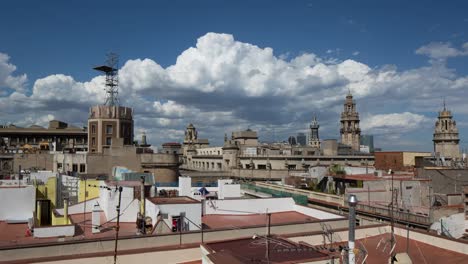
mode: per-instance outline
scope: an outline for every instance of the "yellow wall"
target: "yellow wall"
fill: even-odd
[[[36,188],[36,199],[48,199],[51,201],[51,205],[52,209],[54,209],[56,204],[56,181],[57,181],[56,177],[50,177],[44,185],[37,185]]]
[[[85,180],[80,180],[79,185],[78,202],[83,202],[85,199],[85,188],[86,186],[87,197],[86,195],[86,200],[94,199],[95,198],[99,197],[99,188],[95,187],[91,187],[87,186],[90,185],[95,186],[93,185],[99,186],[99,180],[89,180],[83,181]]]
[[[69,217],[66,220],[64,216],[56,216],[54,212],[52,212],[52,224],[53,226],[58,225],[67,225],[71,224],[71,221]]]

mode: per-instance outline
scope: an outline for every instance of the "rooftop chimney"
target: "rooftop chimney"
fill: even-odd
[[[93,207],[92,214],[92,232],[93,234],[98,233],[100,233],[100,214],[102,210],[101,209],[97,200]]]

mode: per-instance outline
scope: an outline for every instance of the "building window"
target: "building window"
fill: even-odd
[[[95,146],[96,144],[96,142],[95,137],[92,137],[91,142],[92,142],[92,146]]]
[[[106,134],[113,134],[113,126],[111,125],[106,125]]]
[[[110,137],[106,137],[106,145],[109,145],[109,147],[112,143],[112,138]]]
[[[80,171],[78,172],[83,173],[86,171],[86,164],[80,164]]]
[[[96,125],[94,124],[92,124],[91,128],[91,132],[92,134],[96,134]]]
[[[76,164],[72,164],[72,171],[74,172],[78,172],[78,165]]]
[[[58,170],[62,169],[63,165],[62,163],[57,163],[57,168]]]

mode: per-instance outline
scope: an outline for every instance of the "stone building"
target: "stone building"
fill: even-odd
[[[341,137],[341,143],[346,145],[351,146],[352,150],[356,151],[360,151],[360,135],[361,131],[359,125],[360,120],[359,118],[359,114],[356,109],[356,103],[351,93],[348,93],[344,105],[344,110],[341,114],[341,127],[340,131]]]
[[[427,152],[403,151],[381,151],[377,152],[374,152],[375,160],[375,169],[387,171],[390,169],[394,171],[412,171],[416,164],[416,159],[419,157],[430,157],[432,153]]]
[[[439,112],[438,119],[435,124],[435,128],[433,137],[434,147],[434,151],[436,156],[447,157],[454,159],[460,158],[459,141],[460,141],[459,136],[458,129],[456,126],[456,122],[453,118],[451,111],[445,108],[445,102],[444,107],[442,111]]]
[[[71,126],[64,122],[56,120],[50,120],[47,128],[36,125],[32,125],[28,127],[20,127],[12,124],[7,126],[0,126],[0,152],[15,153],[30,153],[43,150],[62,151],[62,150],[71,151],[83,151],[87,150],[87,131],[86,127],[82,128]]]
[[[289,171],[300,170],[304,171],[310,167],[318,164],[325,165],[336,164],[361,166],[366,165],[372,166],[374,157],[370,155],[362,155],[358,152],[353,153],[353,155],[340,155],[340,148],[337,143],[326,148],[331,150],[322,154],[317,147],[307,146],[292,146],[286,143],[273,143],[269,144],[263,143],[259,143],[257,132],[249,129],[246,130],[233,132],[230,140],[226,135],[223,147],[208,147],[188,148],[184,155],[182,168],[187,170],[200,171],[222,171],[234,177],[240,177],[245,173],[250,177],[260,176],[266,178],[276,174],[284,176]]]
[[[103,148],[107,148],[112,145],[112,141],[118,139],[122,139],[124,145],[133,145],[133,113],[132,108],[114,105],[98,105],[90,108],[90,113],[88,121],[89,132],[88,135],[88,142],[89,146],[88,148],[91,153],[103,153]]]
[[[188,153],[191,153],[196,151],[196,149],[201,148],[208,147],[209,143],[208,139],[198,139],[198,133],[195,126],[194,125],[190,123],[186,128],[182,149],[184,157],[186,157]]]
[[[310,132],[308,145],[316,148],[320,149],[319,130],[318,132],[319,128],[320,127],[316,117],[315,115],[310,125]]]

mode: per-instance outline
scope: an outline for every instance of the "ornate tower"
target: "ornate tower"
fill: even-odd
[[[308,145],[312,146],[313,147],[320,148],[319,133],[318,131],[320,127],[316,118],[316,116],[315,115],[310,125],[310,132]]]
[[[187,127],[185,133],[184,143],[186,144],[190,143],[194,143],[196,142],[198,137],[196,129],[192,123],[190,123]]]
[[[356,104],[350,91],[346,97],[344,105],[344,110],[341,115],[341,127],[340,131],[341,137],[341,143],[351,146],[353,150],[358,151],[360,150],[360,133],[359,122],[360,122],[359,118],[359,114],[356,110]]]
[[[459,144],[459,135],[458,130],[456,126],[456,122],[452,119],[453,117],[450,111],[446,109],[444,101],[444,106],[443,110],[439,112],[438,119],[435,124],[435,128],[433,137],[434,147],[434,152],[444,157],[458,158],[460,157]]]

